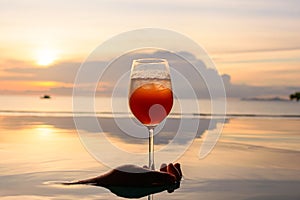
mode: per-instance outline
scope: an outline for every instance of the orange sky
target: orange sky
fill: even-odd
[[[258,0],[250,1],[231,0],[227,1],[223,0],[195,0],[164,2],[156,0],[149,1],[109,0],[100,1],[92,0],[88,2],[82,0],[78,1],[60,1],[56,0],[43,2],[37,0],[19,1],[0,1],[0,24],[1,28],[0,43],[0,90],[12,90],[16,91],[35,90],[46,90],[52,87],[59,87],[70,86],[70,83],[58,82],[50,77],[45,83],[35,80],[30,80],[30,74],[23,73],[17,78],[10,78],[17,74],[16,68],[24,69],[31,68],[43,68],[50,67],[54,64],[66,62],[82,62],[89,54],[95,48],[104,41],[113,36],[122,32],[143,27],[156,27],[170,29],[186,35],[205,48],[214,61],[218,70],[222,74],[230,74],[232,83],[260,86],[286,86],[299,87],[300,71],[300,39],[299,35],[300,29],[300,3],[294,0],[263,2]]]

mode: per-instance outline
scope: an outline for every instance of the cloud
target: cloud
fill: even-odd
[[[230,76],[226,74],[222,76],[225,87],[227,97],[240,98],[262,97],[271,96],[280,96],[288,98],[288,96],[292,93],[296,91],[300,91],[300,87],[288,87],[268,86],[253,86],[238,84],[232,84],[230,81]]]
[[[91,86],[98,85],[96,95],[101,96],[112,96],[114,90],[119,87],[117,96],[121,96],[125,97],[128,95],[129,77],[132,60],[135,59],[149,57],[157,57],[167,59],[172,70],[171,71],[172,78],[174,77],[173,83],[174,92],[180,93],[180,98],[189,98],[191,93],[186,84],[182,83],[183,79],[179,79],[174,74],[175,72],[181,74],[188,82],[192,87],[198,98],[211,98],[207,86],[208,85],[214,86],[216,80],[222,80],[226,90],[227,97],[235,97],[237,98],[263,96],[287,96],[295,91],[300,90],[300,87],[266,87],[235,84],[231,83],[231,78],[229,74],[219,75],[217,71],[209,66],[206,66],[204,62],[188,52],[179,52],[176,54],[161,50],[151,51],[134,51],[121,56],[110,63],[109,68],[105,69],[107,62],[99,61],[88,62],[83,65],[89,71],[86,75],[81,77],[80,82],[77,86],[84,88],[83,94],[89,94],[93,91]],[[25,67],[5,69],[5,71],[9,75],[0,77],[0,80],[23,81],[52,81],[66,83],[74,83],[78,71],[82,63],[73,62],[57,63],[47,68],[37,68]],[[36,94],[46,92],[57,95],[72,95],[73,87],[59,87],[51,87],[44,90],[46,91],[25,91],[23,92]],[[99,84],[92,80],[92,77],[100,77],[101,74],[101,78]],[[199,72],[194,68],[192,64],[197,64]],[[191,63],[182,58],[188,58]],[[9,91],[2,91],[8,94]],[[223,88],[217,88],[221,90]]]
[[[62,63],[59,63],[46,68],[29,67],[23,68],[25,67],[17,67],[5,69],[4,72],[11,73],[11,75],[4,76],[0,77],[0,80],[6,80],[39,81],[51,81],[67,83],[73,83],[76,76],[76,73],[80,66],[80,63],[72,62],[66,62]]]
[[[235,50],[228,50],[224,53],[229,54],[233,54],[238,53],[236,54],[243,53],[252,53],[269,52],[274,52],[291,51],[298,51],[300,50],[300,46],[293,44],[292,44],[293,46],[278,47],[274,48],[276,47],[270,48],[263,48],[251,49]]]

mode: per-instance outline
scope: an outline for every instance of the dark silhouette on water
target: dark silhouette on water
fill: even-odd
[[[138,198],[142,197],[167,190],[170,193],[176,189],[180,187],[180,183],[182,176],[181,168],[179,163],[173,164],[168,164],[170,165],[162,164],[159,172],[151,170],[145,167],[140,167],[133,165],[124,165],[110,171],[102,175],[92,178],[83,180],[61,183],[67,185],[72,185],[81,184],[97,186],[104,187],[108,189],[113,193],[119,196],[129,198]]]
[[[46,94],[40,97],[42,99],[51,99],[51,96]]]
[[[299,101],[300,99],[300,92],[295,92],[295,93],[290,95],[290,100],[296,99],[296,101]]]

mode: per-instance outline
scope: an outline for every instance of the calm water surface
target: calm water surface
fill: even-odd
[[[178,140],[176,148],[156,158],[157,166],[162,162],[181,162],[184,178],[179,189],[172,193],[165,191],[154,195],[154,199],[241,199],[245,200],[272,199],[300,199],[300,173],[300,133],[299,104],[295,102],[251,102],[232,100],[228,104],[228,113],[233,114],[226,118],[221,137],[212,152],[203,159],[199,159],[199,151],[203,141],[211,129],[215,129],[222,124],[218,117],[211,118],[192,114],[188,116],[191,120],[199,121],[199,126],[192,141],[189,136],[189,132]],[[125,199],[115,195],[106,189],[92,186],[76,186],[68,187],[54,184],[58,181],[66,181],[83,179],[101,174],[111,169],[97,160],[86,150],[79,137],[72,118],[72,106],[70,102],[71,97],[54,97],[49,100],[42,100],[36,97],[1,96],[0,101],[0,154],[1,158],[0,167],[0,199]],[[147,163],[147,138],[133,137],[121,131],[116,125],[111,114],[111,101],[102,98],[97,100],[98,121],[104,125],[101,133],[92,127],[82,128],[85,133],[95,141],[94,145],[99,153],[113,158],[113,165],[117,166],[130,163],[141,165]],[[157,152],[170,143],[175,136],[180,119],[172,114],[155,138],[155,148]],[[140,156],[134,156],[127,158],[116,152],[109,152],[96,137],[100,135],[104,137],[119,149]],[[204,113],[209,113],[209,102],[204,100],[200,104]],[[174,155],[183,150],[188,143],[188,148],[183,152],[184,154],[174,160]],[[85,113],[79,116],[88,121],[90,113]],[[83,111],[86,99],[82,98]],[[128,119],[123,116],[120,120]]]
[[[299,159],[300,153],[299,119],[265,119],[231,118],[226,121],[221,138],[212,152],[205,159],[199,159],[198,155],[202,140],[207,130],[209,119],[203,118],[197,136],[186,152],[176,161],[181,163],[184,175],[181,187],[173,193],[162,192],[154,195],[154,199],[265,199],[298,199],[300,195],[299,191],[300,181]],[[74,127],[72,117],[42,116],[1,116],[0,121],[0,153],[2,160],[0,164],[0,186],[1,199],[75,199],[79,198],[88,199],[122,199],[106,189],[92,186],[80,186],[66,187],[54,183],[58,181],[66,181],[82,179],[95,176],[105,172],[110,169],[93,158],[82,145]],[[119,165],[131,163],[141,165],[147,162],[147,139],[133,138],[113,128],[112,118],[103,118],[107,125],[103,133],[116,146],[129,152],[145,155],[145,161],[133,158],[129,160],[124,160],[113,152],[109,152],[103,147],[102,152],[116,158],[114,164]],[[171,119],[172,125],[166,127],[156,136],[156,149],[163,148],[172,138],[172,129],[179,119]],[[167,153],[162,160],[173,159],[170,151],[169,158]],[[182,144],[178,143],[178,149],[187,142],[182,138]],[[85,132],[96,134],[90,129]],[[218,124],[217,119],[214,123]]]
[[[44,113],[46,115],[72,115],[73,108],[72,107],[72,97],[64,96],[56,96],[51,99],[41,99],[37,96],[0,96],[0,112],[2,115],[15,114],[19,115],[23,114],[28,115],[29,112],[32,115],[40,115]],[[236,115],[240,116],[255,115],[286,116],[300,117],[300,103],[293,101],[242,101],[238,99],[227,99],[227,115]],[[209,100],[203,99],[198,101],[186,100],[176,101],[170,114],[184,113],[187,114],[211,114],[211,104]],[[95,101],[95,108],[95,112],[102,114],[109,113],[107,114],[116,113],[130,113],[128,106],[128,100],[125,98],[120,98],[113,101],[109,98],[97,97]],[[84,114],[91,111],[88,105],[92,102],[86,97],[79,97],[82,103],[78,109]],[[199,109],[185,107],[186,109],[182,111],[180,106],[181,104],[188,105],[193,105],[197,104]],[[215,102],[221,101],[220,99]]]

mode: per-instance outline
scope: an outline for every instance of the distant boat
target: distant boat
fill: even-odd
[[[43,99],[50,99],[52,97],[49,95],[44,95],[39,98]]]

